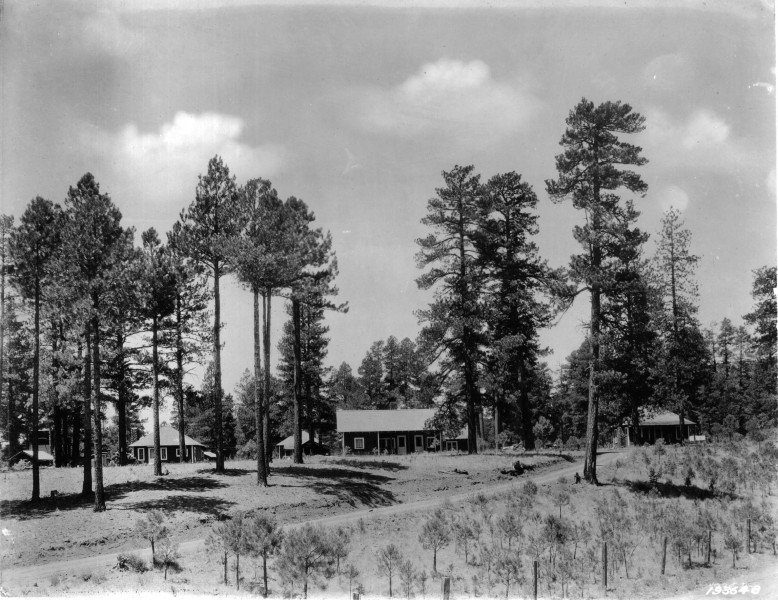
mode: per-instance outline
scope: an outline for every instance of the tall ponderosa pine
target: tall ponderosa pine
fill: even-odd
[[[214,309],[213,338],[213,387],[215,410],[216,472],[224,472],[224,447],[222,432],[222,413],[221,406],[223,394],[221,360],[221,313],[220,278],[232,270],[230,262],[231,246],[240,234],[244,221],[240,206],[238,190],[234,178],[220,157],[216,156],[209,161],[207,175],[200,176],[194,202],[180,215],[181,227],[177,242],[178,247],[190,258],[208,269],[213,281]]]
[[[289,225],[286,231],[285,237],[291,250],[288,256],[288,268],[286,272],[289,277],[284,286],[290,290],[291,309],[292,313],[294,369],[293,373],[293,408],[294,464],[303,463],[302,452],[302,421],[301,406],[303,393],[302,362],[302,305],[314,298],[324,308],[346,312],[348,307],[344,304],[337,306],[325,300],[327,296],[336,295],[338,291],[333,282],[338,273],[337,260],[332,249],[332,241],[329,232],[325,234],[320,228],[314,229],[309,226],[316,218],[303,201],[291,196],[285,203]]]
[[[493,176],[484,187],[480,200],[479,234],[476,239],[481,265],[488,279],[486,289],[493,360],[492,365],[504,365],[504,369],[499,368],[492,379],[495,384],[492,396],[496,399],[509,396],[517,397],[525,450],[534,449],[535,443],[528,385],[529,374],[536,363],[541,350],[538,339],[538,330],[548,324],[550,317],[548,306],[541,301],[541,293],[549,281],[551,273],[539,256],[537,247],[531,238],[538,233],[536,207],[537,197],[529,184],[521,180],[521,175],[512,172]],[[499,432],[500,402],[495,401],[494,412],[495,440]]]
[[[132,230],[124,230],[121,225],[121,213],[107,194],[101,194],[97,183],[91,174],[87,173],[81,178],[76,186],[69,189],[66,205],[68,219],[63,232],[62,260],[58,264],[59,277],[72,286],[79,296],[88,302],[89,310],[85,329],[87,350],[91,353],[91,357],[85,357],[85,371],[91,371],[91,400],[93,416],[93,448],[96,459],[94,464],[95,484],[95,511],[105,511],[101,454],[102,450],[101,403],[101,321],[111,280],[119,268],[119,259],[127,254],[123,250],[132,244]],[[85,466],[90,461],[89,453],[85,452]]]
[[[5,333],[6,311],[6,285],[7,275],[12,264],[9,252],[8,245],[13,227],[13,217],[8,215],[0,215],[0,406],[3,406],[6,373],[5,366]],[[10,456],[16,451],[16,440],[11,439],[10,428],[7,430]],[[9,402],[7,412],[9,426],[12,419],[12,404]]]
[[[324,323],[325,299],[318,294],[311,294],[300,303],[300,393],[301,421],[305,424],[310,440],[314,440],[316,429],[331,411],[326,410],[322,398],[322,390],[327,372],[324,362],[329,341],[327,334],[329,329]],[[282,337],[279,343],[280,358],[279,371],[287,386],[291,388],[294,384],[294,376],[296,363],[294,350],[295,336],[294,321],[291,319],[284,324]],[[286,308],[289,316],[293,316],[291,303]]]
[[[176,276],[174,266],[165,247],[163,247],[154,227],[142,233],[144,275],[143,282],[142,312],[147,322],[151,335],[151,360],[154,438],[154,476],[162,476],[162,469],[160,451],[160,431],[159,414],[161,389],[160,374],[164,371],[159,355],[160,329],[164,322],[175,310]],[[180,457],[183,461],[185,453]]]
[[[269,434],[266,419],[269,409],[269,362],[270,358],[269,337],[271,298],[275,290],[288,280],[286,254],[289,239],[285,228],[289,225],[284,205],[269,181],[262,179],[252,179],[241,190],[241,204],[248,217],[245,229],[233,247],[234,261],[240,281],[251,291],[253,296],[254,338],[254,398],[257,454],[257,485],[267,486],[268,468],[268,444],[265,437]],[[262,350],[260,339],[265,341],[265,369],[263,375],[262,364]],[[262,304],[262,314],[260,315],[260,297]]]
[[[32,466],[32,501],[40,500],[40,490],[38,445],[40,374],[40,341],[41,331],[40,324],[43,299],[50,276],[49,267],[60,247],[63,219],[60,207],[52,202],[37,196],[28,206],[21,218],[18,228],[12,232],[10,243],[10,252],[14,265],[13,282],[23,297],[32,302],[33,314],[33,343],[34,347],[33,366],[32,417],[30,429],[33,455]]]
[[[469,453],[477,453],[477,411],[480,404],[480,392],[478,384],[479,343],[483,330],[481,299],[482,275],[477,260],[478,256],[475,245],[479,221],[479,199],[482,192],[478,176],[473,174],[473,166],[455,166],[451,171],[442,173],[446,186],[436,190],[437,196],[428,200],[428,214],[421,221],[433,231],[428,236],[417,240],[420,249],[416,257],[418,268],[430,269],[416,280],[421,290],[436,287],[435,298],[429,309],[419,312],[420,321],[427,323],[422,334],[432,354],[445,353],[449,363],[443,369],[448,373],[458,373],[462,380],[460,399],[465,401]]]
[[[630,105],[619,102],[606,102],[597,106],[583,98],[566,119],[567,128],[560,142],[565,151],[556,157],[558,180],[546,180],[547,191],[553,200],[558,202],[570,197],[575,208],[585,212],[586,224],[574,228],[574,236],[585,251],[573,257],[570,266],[570,278],[590,293],[591,301],[589,333],[591,347],[586,451],[584,477],[591,483],[597,483],[596,466],[599,409],[598,374],[600,370],[601,316],[602,297],[611,293],[613,273],[618,267],[618,253],[631,224],[637,219],[637,213],[630,202],[623,204],[616,190],[624,189],[635,194],[644,195],[648,188],[639,175],[621,165],[641,166],[648,161],[640,155],[641,148],[619,140],[618,134],[633,134],[644,130],[644,117],[637,113],[633,113]]]
[[[172,231],[168,233],[168,253],[175,276],[175,304],[174,311],[165,327],[161,337],[161,343],[172,356],[167,359],[168,375],[173,383],[177,416],[176,421],[179,434],[179,453],[183,461],[186,454],[185,442],[186,428],[185,391],[184,378],[188,368],[200,365],[212,337],[212,330],[208,323],[207,312],[210,293],[204,281],[204,269],[195,262],[187,258],[178,242],[181,231],[181,221],[174,223]]]
[[[665,343],[664,360],[661,366],[660,377],[663,381],[664,395],[670,402],[679,415],[679,423],[683,432],[690,390],[683,384],[690,379],[685,371],[696,368],[697,364],[688,364],[688,335],[690,330],[698,328],[694,319],[696,312],[697,287],[694,278],[694,271],[699,258],[690,252],[691,231],[683,228],[684,224],[677,209],[672,208],[664,213],[655,259],[655,271],[663,309],[660,321],[664,333]]]
[[[138,396],[136,390],[148,388],[149,379],[141,366],[141,348],[132,342],[132,337],[142,331],[143,323],[143,290],[145,290],[145,265],[141,258],[139,250],[129,246],[122,249],[125,255],[119,258],[115,276],[111,279],[109,292],[110,301],[106,307],[105,330],[103,349],[106,364],[104,373],[105,387],[112,391],[115,403],[118,434],[118,461],[121,466],[127,464],[129,427],[127,417],[128,413],[138,409],[133,403],[137,402]]]

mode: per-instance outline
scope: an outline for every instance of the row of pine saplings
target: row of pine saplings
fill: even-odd
[[[380,591],[394,596],[398,586],[407,598],[417,591],[426,594],[429,580],[447,574],[456,593],[518,593],[523,586],[529,594],[537,579],[542,590],[569,594],[571,583],[584,595],[591,585],[605,584],[622,569],[626,579],[642,578],[647,556],[635,561],[638,548],[655,557],[655,567],[645,576],[665,575],[668,555],[674,557],[678,572],[700,565],[708,565],[717,558],[716,547],[730,551],[734,562],[747,543],[749,552],[771,546],[775,554],[776,527],[767,505],[759,507],[750,502],[710,500],[691,502],[661,498],[655,490],[644,496],[614,492],[602,494],[594,509],[595,523],[573,517],[575,487],[562,479],[539,497],[537,486],[529,480],[519,491],[492,499],[478,493],[463,512],[446,503],[425,518],[417,541],[431,554],[432,571],[420,570],[394,543],[378,548],[376,555],[376,571],[364,574],[372,579],[376,572],[385,578],[386,588]],[[241,559],[254,558],[255,578],[246,586],[268,594],[268,559],[274,558],[274,569],[286,592],[299,588],[306,599],[310,585],[322,586],[333,577],[347,578],[350,598],[352,591],[364,592],[358,567],[347,562],[353,529],[341,527],[332,529],[309,525],[281,529],[272,517],[240,511],[214,525],[205,542],[210,554],[219,557],[225,586],[230,581],[228,562],[232,556],[235,587],[241,587]],[[155,565],[167,572],[169,567],[177,568],[177,549],[170,541],[162,513],[154,510],[138,522],[139,533],[151,542]],[[452,545],[472,573],[468,579],[452,563],[438,571],[438,552]],[[358,521],[357,531],[366,534],[365,520]],[[540,506],[555,508],[544,515],[535,508]],[[640,564],[636,574],[632,564]],[[261,579],[255,571],[261,567]],[[697,563],[691,557],[696,551]]]

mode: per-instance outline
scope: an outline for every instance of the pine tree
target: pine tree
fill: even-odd
[[[428,212],[421,222],[433,230],[428,236],[417,240],[420,249],[416,256],[418,268],[430,268],[416,280],[421,290],[436,287],[435,299],[428,309],[418,312],[419,319],[426,324],[422,336],[433,354],[445,354],[449,360],[442,366],[445,373],[458,373],[463,383],[456,395],[465,403],[468,428],[468,453],[477,453],[477,413],[480,403],[480,392],[478,384],[479,345],[483,330],[481,298],[482,290],[482,275],[477,263],[475,240],[478,231],[479,201],[482,191],[478,176],[473,174],[473,166],[455,166],[451,171],[442,173],[446,186],[436,190],[437,196],[428,200]]]
[[[249,218],[242,234],[233,247],[233,260],[236,264],[238,277],[253,294],[254,340],[254,379],[258,382],[269,381],[269,367],[266,363],[264,378],[262,371],[260,334],[265,340],[265,361],[269,364],[269,332],[270,304],[273,291],[290,278],[284,259],[290,237],[285,229],[290,225],[283,203],[269,181],[261,179],[249,180],[241,190],[241,203]],[[255,397],[255,408],[257,457],[257,484],[266,487],[268,474],[268,444],[265,439],[268,390],[257,385],[254,389]],[[262,300],[262,317],[259,310],[260,296]]]
[[[90,400],[93,416],[93,448],[95,456],[95,511],[105,511],[102,469],[101,390],[101,321],[106,307],[105,303],[111,280],[119,270],[119,259],[126,255],[122,250],[132,244],[132,230],[124,230],[121,225],[121,213],[107,194],[100,193],[99,185],[91,174],[87,173],[81,178],[76,186],[70,188],[66,199],[67,219],[63,232],[62,260],[58,261],[57,270],[60,279],[74,290],[76,295],[88,303],[88,313],[85,325],[86,348],[91,354],[91,363],[89,367],[91,378]],[[85,453],[85,463],[89,462],[89,454]]]
[[[230,262],[231,246],[240,234],[245,218],[241,211],[237,186],[227,167],[218,155],[209,161],[207,174],[199,178],[195,200],[186,211],[182,211],[180,218],[181,223],[180,234],[177,238],[177,246],[187,256],[208,270],[213,280],[214,313],[213,332],[213,388],[215,408],[216,471],[224,472],[224,449],[222,431],[222,415],[221,406],[223,394],[221,360],[221,311],[220,278],[232,270]]]
[[[683,228],[684,224],[679,211],[672,208],[664,214],[655,257],[655,272],[664,313],[660,321],[664,331],[665,345],[664,353],[666,357],[661,368],[664,381],[664,393],[678,412],[680,429],[683,433],[690,391],[683,384],[684,375],[683,371],[689,368],[694,369],[696,365],[688,363],[689,356],[684,351],[684,342],[690,328],[695,328],[697,288],[694,278],[694,269],[700,258],[690,253],[691,231]]]
[[[8,401],[5,396],[6,378],[5,350],[6,346],[5,330],[6,318],[6,288],[7,274],[11,270],[12,264],[8,247],[11,233],[13,229],[13,216],[2,214],[0,218],[0,407],[4,405],[4,400]],[[14,453],[17,441],[10,439],[10,429],[6,429],[9,436],[9,452]],[[9,402],[8,408],[4,413],[8,418],[8,425],[11,421],[11,406]]]
[[[622,188],[631,193],[644,195],[647,187],[638,174],[621,166],[642,166],[648,161],[640,155],[641,148],[619,140],[618,134],[633,134],[644,130],[644,117],[637,113],[633,113],[630,105],[619,102],[606,102],[597,106],[584,98],[570,113],[566,120],[567,128],[560,142],[565,151],[556,157],[558,180],[546,180],[546,189],[553,200],[558,202],[570,197],[575,208],[584,211],[587,224],[574,228],[574,236],[583,248],[583,252],[572,257],[569,274],[575,283],[583,286],[580,291],[588,290],[591,300],[589,331],[591,354],[589,365],[589,407],[588,411],[584,476],[590,483],[597,483],[596,467],[599,409],[599,386],[602,303],[603,295],[607,297],[611,290],[614,267],[618,267],[618,251],[638,215],[630,200],[623,205],[617,191]]]
[[[159,416],[161,389],[160,375],[163,371],[162,362],[159,357],[160,331],[167,317],[173,314],[175,309],[176,283],[175,268],[166,249],[161,243],[154,227],[142,233],[143,253],[143,294],[141,311],[147,321],[151,334],[151,363],[153,406],[154,444],[154,476],[162,476]]]
[[[479,231],[476,241],[481,266],[488,280],[485,289],[488,304],[492,361],[491,395],[494,399],[495,437],[499,434],[499,397],[518,396],[524,445],[527,450],[535,449],[528,384],[529,373],[541,352],[538,337],[539,330],[550,322],[550,310],[540,297],[552,278],[548,268],[538,255],[538,248],[531,238],[538,233],[536,208],[537,197],[529,184],[521,180],[521,175],[512,172],[493,176],[486,184],[480,197],[479,214]]]
[[[36,196],[30,203],[22,216],[18,228],[12,232],[10,242],[10,253],[14,266],[12,281],[23,297],[33,302],[33,374],[31,438],[33,455],[32,464],[32,501],[40,501],[40,480],[38,456],[39,403],[40,381],[40,362],[41,312],[50,277],[50,265],[60,248],[63,219],[60,207],[52,202]]]
[[[168,236],[167,245],[171,262],[175,275],[175,309],[163,330],[160,344],[167,349],[168,356],[166,370],[170,379],[174,384],[176,404],[176,421],[179,434],[179,453],[182,458],[186,456],[185,433],[186,429],[185,410],[185,388],[184,379],[188,369],[201,364],[207,348],[211,343],[212,331],[208,324],[207,313],[210,294],[204,281],[205,277],[204,270],[194,261],[188,259],[180,246],[181,222],[177,220]]]

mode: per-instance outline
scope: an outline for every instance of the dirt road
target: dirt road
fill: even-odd
[[[0,584],[4,590],[16,595],[18,589],[24,586],[31,586],[40,581],[44,581],[59,573],[76,573],[108,568],[116,564],[117,553],[105,553],[82,558],[14,568],[3,572]],[[363,509],[304,521],[307,523],[331,526],[357,522],[361,519],[368,519],[432,509],[440,505],[442,501],[440,497],[368,509]],[[575,473],[582,471],[582,464],[576,463],[561,463],[551,467],[539,474],[519,477],[509,482],[493,485],[476,487],[472,491],[456,493],[446,497],[453,502],[464,501],[480,493],[491,495],[517,488],[529,479],[538,484],[545,484],[553,482],[563,476],[571,480]],[[180,543],[180,552],[186,555],[198,551],[204,543],[203,539]],[[616,460],[619,454],[605,451],[598,457],[598,466],[603,467]],[[150,562],[151,556],[150,549],[145,548],[132,551]],[[304,523],[298,523],[285,528],[299,527]]]

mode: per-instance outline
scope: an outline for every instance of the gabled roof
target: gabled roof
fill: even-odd
[[[179,442],[179,431],[167,425],[160,426],[160,446],[178,446]],[[154,436],[153,431],[128,446],[132,447],[154,447]],[[204,445],[190,437],[185,435],[185,446],[204,446]]]
[[[340,410],[336,411],[337,432],[410,431],[416,431],[427,430],[424,423],[435,416],[436,409],[408,409],[386,410]]]
[[[275,445],[276,447],[281,446],[286,450],[294,450],[294,437],[295,436],[291,435]],[[303,431],[301,435],[301,444],[307,443],[309,439],[309,435],[307,431]]]
[[[670,426],[679,425],[680,421],[679,415],[670,411],[661,411],[651,414],[647,412],[643,411],[641,415],[640,426]],[[685,425],[694,425],[698,424],[687,417],[684,419]]]
[[[54,461],[54,457],[50,454],[38,448],[38,461]],[[11,458],[15,458],[20,455],[23,455],[31,460],[33,457],[33,452],[31,448],[26,450],[22,450]]]

